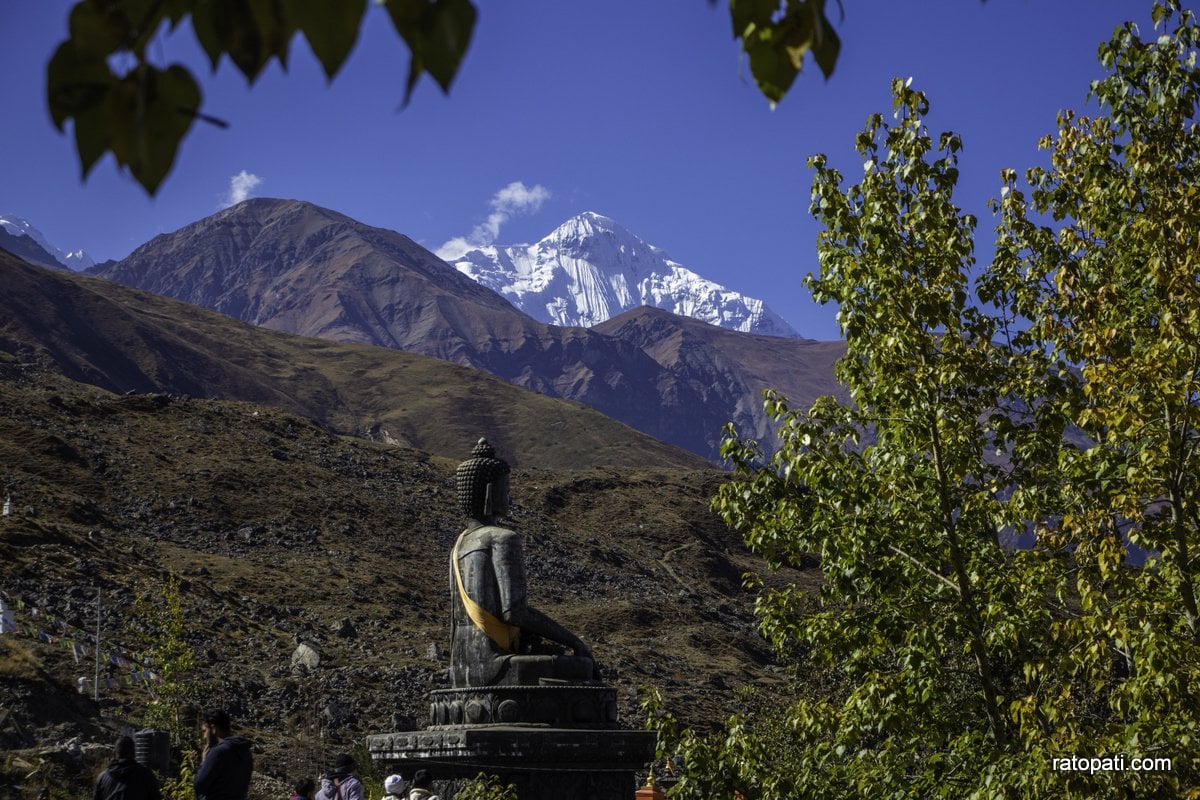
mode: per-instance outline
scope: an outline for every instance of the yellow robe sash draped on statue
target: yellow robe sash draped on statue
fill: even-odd
[[[515,652],[520,627],[509,625],[493,615],[473,600],[466,591],[461,574],[458,556],[459,546],[468,531],[464,531],[457,540],[452,553],[452,561],[458,592],[467,613],[474,625],[491,639],[504,651],[510,653]]]

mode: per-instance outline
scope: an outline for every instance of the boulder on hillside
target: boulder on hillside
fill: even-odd
[[[291,666],[293,672],[301,671],[306,673],[318,668],[321,660],[319,651],[313,646],[307,643],[302,642],[296,648],[291,657]]]

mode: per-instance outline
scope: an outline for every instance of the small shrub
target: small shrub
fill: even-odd
[[[518,796],[515,786],[502,783],[497,776],[480,773],[473,779],[465,783],[455,794],[455,800],[517,800]]]

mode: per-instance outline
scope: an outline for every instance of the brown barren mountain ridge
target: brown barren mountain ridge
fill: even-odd
[[[302,201],[257,198],[147,242],[122,261],[100,266],[94,272],[116,281],[225,313],[253,324],[307,336],[374,345],[424,354],[473,367],[549,396],[576,400],[653,437],[715,459],[723,425],[732,419],[745,432],[761,436],[770,429],[761,409],[761,389],[770,386],[804,398],[838,392],[831,365],[842,344],[756,336],[717,329],[689,319],[639,308],[591,329],[558,327],[537,322],[401,234],[367,225]],[[672,349],[660,328],[674,324],[685,346]]]
[[[727,419],[734,421],[741,435],[767,439],[774,431],[762,408],[762,392],[770,388],[779,391],[796,408],[807,408],[822,394],[849,399],[843,387],[834,380],[834,364],[846,352],[843,341],[825,342],[750,334],[726,329],[644,305],[595,326],[592,330],[634,344],[691,388],[707,406],[727,410]]]
[[[484,431],[515,462],[549,468],[630,464],[701,467],[704,460],[654,440],[579,404],[545,397],[473,370],[431,358],[385,349],[289,335],[245,324],[207,310],[100,279],[41,269],[0,251],[0,280],[4,281],[6,301],[0,308],[0,350],[45,362],[68,377],[114,391],[162,392],[264,403],[313,419],[340,433],[366,435],[453,458]]]

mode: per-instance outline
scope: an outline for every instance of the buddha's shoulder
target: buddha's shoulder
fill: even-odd
[[[512,540],[519,541],[518,534],[512,530],[498,525],[485,525],[467,532],[463,540],[481,544],[506,542]]]

